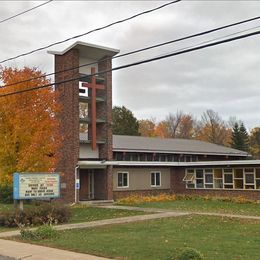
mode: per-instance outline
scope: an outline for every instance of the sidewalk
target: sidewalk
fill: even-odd
[[[199,215],[203,215],[214,216],[223,217],[236,218],[243,219],[260,220],[260,216],[243,215],[235,214],[223,213],[205,212],[201,212],[187,211],[189,212],[183,211],[173,210],[169,209],[151,208],[145,208],[130,206],[111,205],[109,206],[97,206],[103,208],[115,209],[119,209],[130,210],[147,212],[164,213],[168,212],[169,213],[171,212],[177,214],[182,214],[189,215],[187,214]]]
[[[105,260],[109,258],[104,258],[90,255],[86,254],[77,253],[69,251],[52,248],[24,243],[0,239],[0,259],[13,260],[20,260],[24,259],[33,260],[86,260]]]

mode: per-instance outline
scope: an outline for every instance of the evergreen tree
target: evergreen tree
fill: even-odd
[[[139,134],[139,130],[138,132],[139,126],[139,125],[138,121],[130,110],[123,106],[121,107],[115,106],[113,109],[112,113],[113,119],[113,123],[112,128],[113,134],[120,135],[129,135],[138,136]]]
[[[244,151],[249,151],[249,136],[245,127],[243,123],[241,123],[239,127],[238,123],[235,123],[232,130],[232,139],[231,146],[232,148]]]
[[[249,136],[245,127],[243,123],[241,123],[239,130],[241,136],[242,144],[241,150],[246,151],[248,152],[249,150]]]

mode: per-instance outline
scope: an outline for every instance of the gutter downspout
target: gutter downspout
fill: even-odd
[[[74,187],[75,191],[75,205],[77,202],[77,191],[76,187],[77,175],[79,166],[78,164],[75,168],[75,173],[74,171],[75,177],[75,183]]]

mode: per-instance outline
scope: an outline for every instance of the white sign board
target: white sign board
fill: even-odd
[[[53,173],[14,173],[13,178],[13,195],[14,199],[34,199],[55,198],[60,198],[60,178],[59,174]]]

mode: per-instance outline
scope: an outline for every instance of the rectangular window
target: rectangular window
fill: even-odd
[[[156,187],[161,186],[161,172],[151,172],[151,185],[152,187]]]
[[[115,160],[118,161],[122,161],[123,159],[123,153],[121,152],[115,152]]]
[[[161,154],[160,157],[160,161],[164,161],[162,162],[166,161],[166,155],[165,154]]]
[[[225,184],[233,184],[233,175],[231,174],[224,174],[224,180]]]
[[[126,152],[124,158],[125,161],[130,161],[131,157],[131,154]]]
[[[167,157],[167,161],[170,162],[174,161],[174,156],[170,154],[168,154]]]
[[[194,171],[192,170],[188,170],[185,175],[183,179],[183,181],[188,182],[193,182],[195,179]]]
[[[131,156],[131,160],[134,161],[139,161],[139,158],[138,153],[132,153]]]
[[[209,174],[205,173],[205,183],[209,184],[213,184],[213,174]]]
[[[245,173],[245,183],[248,184],[254,184],[254,174],[252,173]]]
[[[186,188],[195,188],[195,171],[193,169],[190,169],[186,170],[186,173],[183,179],[184,182],[186,182]]]
[[[147,153],[147,161],[153,161],[153,154],[151,153]]]
[[[185,155],[184,157],[184,161],[187,162],[191,162],[192,160],[192,156],[190,155]]]
[[[208,168],[204,169],[186,169],[186,173],[183,179],[184,182],[186,182],[186,189],[192,188],[203,189],[217,189],[252,190],[260,190],[260,168],[223,168],[211,169]]]
[[[203,170],[202,169],[198,169],[197,171],[196,169],[196,178],[203,178]]]
[[[118,172],[118,184],[117,186],[121,188],[125,188],[129,187],[129,173],[127,172]]]

